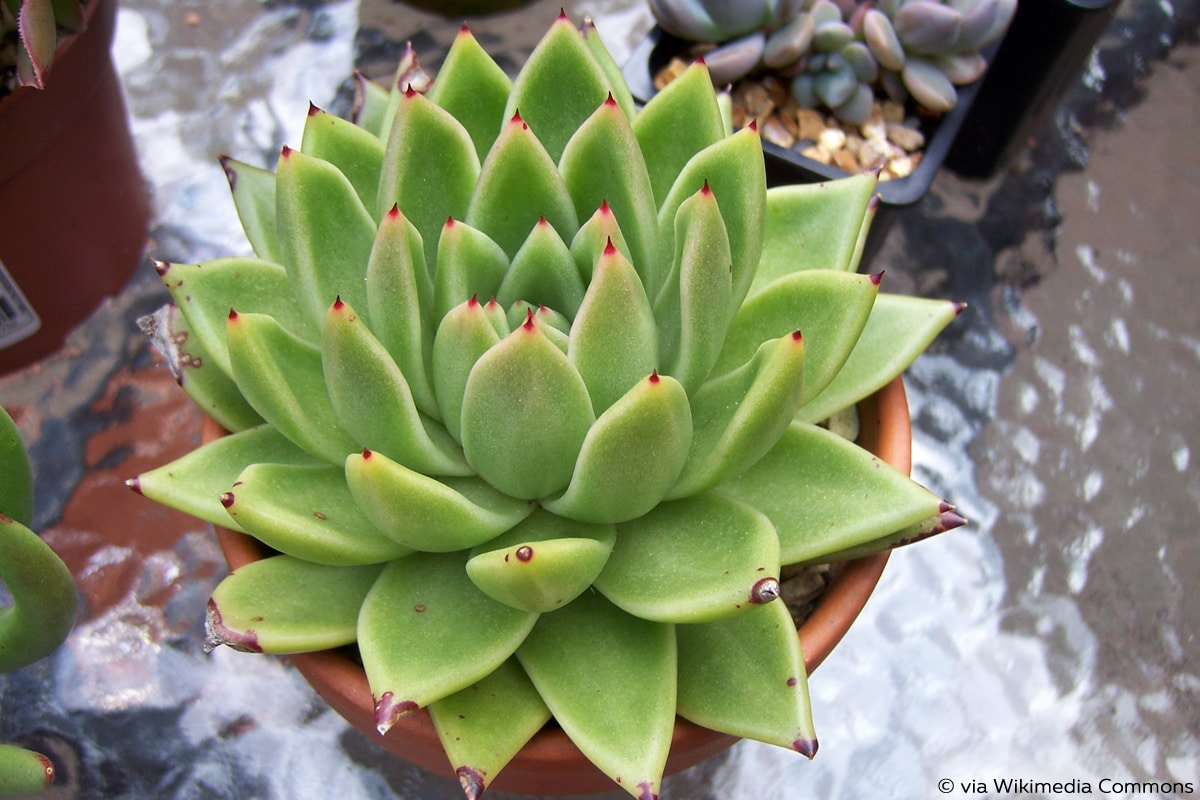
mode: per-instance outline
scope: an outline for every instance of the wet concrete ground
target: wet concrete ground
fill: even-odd
[[[749,742],[666,782],[664,796],[680,798],[1051,797],[1057,793],[997,784],[1005,780],[1074,781],[1108,797],[1193,796],[1200,788],[1200,607],[1193,588],[1200,565],[1200,484],[1192,458],[1200,456],[1200,318],[1193,281],[1200,261],[1200,45],[1200,0],[1126,0],[1056,120],[997,177],[968,181],[943,170],[928,197],[898,220],[871,268],[886,270],[885,289],[965,299],[971,307],[907,376],[915,424],[915,475],[971,517],[972,526],[897,553],[859,623],[811,681],[822,750],[814,762]],[[59,797],[449,798],[460,796],[457,785],[385,757],[328,711],[282,662],[220,651],[203,655],[199,608],[223,566],[203,526],[136,499],[120,481],[192,445],[200,423],[140,338],[133,321],[164,300],[147,264],[127,292],[98,314],[58,357],[0,380],[0,397],[31,440],[39,488],[37,526],[74,568],[85,603],[80,625],[56,660],[0,678],[0,738],[24,737],[55,750],[64,765]],[[308,98],[333,98],[350,66],[391,63],[403,38],[439,53],[458,27],[386,2],[272,3],[124,0],[117,55],[158,212],[150,254],[181,262],[227,254],[240,246],[216,151],[263,163],[290,137]],[[544,0],[496,21],[514,64],[536,40],[560,4]],[[568,3],[568,13],[613,20],[630,45],[648,25],[644,7],[630,0]],[[1156,786],[1192,782],[1187,793]]]

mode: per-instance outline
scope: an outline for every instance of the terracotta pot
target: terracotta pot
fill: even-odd
[[[455,777],[426,710],[401,719],[384,737],[375,730],[373,698],[364,672],[351,647],[287,657],[326,702],[368,738],[407,761],[444,776]],[[615,787],[611,780],[590,763],[562,731],[549,725],[535,736],[488,787],[518,793],[568,795],[607,791]],[[841,640],[873,592],[890,554],[886,552],[841,564],[812,616],[798,630],[810,675]],[[911,428],[905,389],[899,377],[859,405],[861,424],[860,444],[907,475],[911,467]],[[672,774],[699,763],[734,744],[738,738],[677,719],[665,774]],[[264,545],[246,535],[218,527],[216,536],[232,570],[269,554]],[[225,433],[217,423],[205,417],[203,439],[207,442]]]
[[[121,290],[138,264],[145,244],[150,202],[138,166],[122,92],[111,57],[117,0],[89,0],[85,9],[87,30],[60,45],[44,90],[23,86],[0,102],[0,261],[42,324],[30,337],[0,347],[0,374],[18,368],[59,349],[67,332],[95,310],[103,299]],[[5,322],[14,320],[13,291],[0,277],[0,299],[9,301],[9,309],[0,305],[0,342],[5,341]]]

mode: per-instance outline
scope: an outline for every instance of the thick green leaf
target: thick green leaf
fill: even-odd
[[[414,403],[406,377],[382,345],[348,305],[338,302],[329,310],[322,338],[322,362],[329,396],[342,424],[361,446],[381,453],[416,471],[430,475],[472,475],[459,447],[442,426],[420,413]]]
[[[508,76],[485,51],[464,24],[451,46],[427,97],[434,103],[447,111],[462,123],[472,139],[479,162],[484,160],[503,125],[507,101],[513,85]]]
[[[313,331],[319,329],[327,309],[339,296],[359,308],[368,308],[364,278],[376,228],[371,212],[363,205],[350,181],[333,164],[285,147],[279,160],[276,175],[277,226],[283,265],[287,270],[298,304],[311,322]]]
[[[678,209],[685,201],[707,185],[715,196],[728,234],[731,259],[731,289],[734,308],[739,305],[748,292],[761,256],[766,212],[766,180],[761,141],[756,129],[747,127],[698,153],[685,165],[660,208],[658,218],[660,263],[670,263],[676,249],[674,220]]]
[[[347,454],[360,448],[353,437],[344,429],[328,395],[319,350],[285,331],[272,317],[262,314],[240,314],[231,310],[227,326],[227,335],[233,376],[247,401],[267,421],[307,452],[330,463],[341,464]]]
[[[691,396],[694,435],[685,468],[668,495],[673,498],[690,496],[715,486],[723,480],[753,464],[772,448],[789,425],[799,404],[805,377],[805,341],[796,333],[763,344],[749,362],[741,368],[708,382]]]
[[[735,314],[726,337],[725,345],[712,373],[720,376],[748,361],[762,342],[800,331],[803,335],[806,347],[805,374],[802,404],[826,388],[841,369],[865,327],[878,291],[878,278],[830,270],[810,270],[790,275],[774,282],[771,286],[746,300]]]
[[[721,350],[732,311],[731,255],[726,229],[714,196],[706,183],[704,188],[683,202],[675,217],[675,251],[669,272],[655,303],[655,317],[658,323],[660,353],[666,372],[677,378],[689,393],[697,389],[707,377]]]
[[[220,156],[220,162],[228,180],[237,213],[244,231],[251,246],[258,257],[271,262],[282,263],[283,256],[278,242],[276,210],[276,184],[275,175],[272,171],[251,165],[226,156]]]
[[[795,272],[812,269],[830,269],[854,272],[858,266],[857,257],[861,249],[860,238],[864,221],[872,204],[877,182],[874,174],[864,174],[824,183],[775,187],[768,190],[763,252],[752,285],[751,293],[756,293],[777,279]]]
[[[456,306],[475,297],[484,302],[496,295],[510,265],[510,258],[490,237],[462,221],[449,219],[443,227],[438,245],[434,287],[433,318],[439,322]]]
[[[370,591],[359,615],[357,633],[362,660],[375,701],[376,724],[382,735],[402,716],[469,687],[500,667],[524,640],[539,616],[494,601],[474,586],[465,572],[465,553],[434,554],[421,553],[389,563]]]
[[[404,92],[391,128],[379,185],[379,218],[396,204],[420,233],[424,243],[426,264],[436,264],[435,249],[441,229],[448,218],[462,219],[466,216],[472,191],[480,174],[480,163],[470,134],[452,115],[415,91]]]
[[[965,525],[968,521],[947,503],[943,504],[939,513],[915,523],[877,538],[822,556],[822,561],[833,562],[857,558],[908,545]]]
[[[596,414],[601,414],[658,367],[657,334],[654,315],[640,279],[630,262],[614,247],[608,247],[598,262],[569,334],[568,357],[585,382]]]
[[[568,142],[559,166],[573,201],[578,219],[587,219],[605,202],[613,213],[632,253],[631,260],[652,286],[660,283],[657,243],[657,217],[649,178],[637,139],[624,112],[610,96],[584,123]]]
[[[3,471],[4,479],[0,483],[0,514],[15,520],[24,525],[30,525],[32,520],[34,497],[31,465],[20,433],[15,423],[4,408],[0,406],[0,467]]]
[[[398,209],[394,208],[385,215],[376,235],[366,272],[367,314],[371,330],[392,357],[404,375],[417,409],[436,418],[439,413],[429,373],[434,322],[429,313],[433,294],[432,283],[425,259],[421,233]]]
[[[45,791],[53,784],[54,772],[52,765],[48,758],[43,754],[11,744],[0,744],[0,784],[10,796],[33,796]]]
[[[692,434],[692,418],[686,393],[675,379],[653,373],[638,383],[599,416],[585,437],[570,484],[561,496],[541,501],[544,507],[565,517],[593,522],[615,523],[633,519],[651,510],[664,498],[675,483],[688,456]]]
[[[350,491],[366,516],[388,537],[413,549],[432,552],[446,552],[469,548],[487,541],[508,530],[530,514],[534,508],[531,504],[505,496],[477,478],[446,478],[438,480],[411,470],[378,453],[366,451],[346,458],[345,475]]]
[[[469,800],[477,800],[507,763],[551,718],[550,711],[517,661],[511,658],[477,683],[431,704],[428,710],[443,747]]]
[[[333,164],[351,183],[364,207],[370,211],[376,211],[379,177],[384,155],[384,146],[374,134],[348,121],[310,105],[309,113],[303,131],[301,151],[305,153]]]
[[[170,304],[161,308],[147,320],[139,320],[139,324],[150,337],[155,347],[164,358],[168,367],[183,390],[196,405],[228,431],[239,431],[262,424],[263,420],[246,401],[230,376],[217,365],[217,359],[209,354],[200,336],[195,335],[187,320],[176,305]],[[224,342],[223,325],[221,335]]]
[[[945,502],[862,448],[818,426],[794,422],[772,451],[750,469],[722,484],[721,491],[760,510],[773,522],[778,533],[783,563],[821,562],[825,556],[876,539],[941,513]]]
[[[507,532],[475,548],[467,565],[468,575],[479,588],[497,600],[527,611],[548,612],[568,604],[590,587],[603,568],[615,542],[615,529],[610,525],[599,525],[569,520],[542,510],[537,511]]]
[[[554,163],[558,162],[569,139],[581,125],[605,100],[612,88],[607,75],[593,55],[582,35],[563,14],[556,20],[532,52],[514,82],[505,111],[506,119],[519,114],[530,126]]]
[[[129,487],[154,501],[187,513],[213,524],[240,531],[221,504],[220,499],[246,467],[254,463],[265,462],[302,465],[320,463],[318,459],[305,452],[270,425],[263,425],[214,440],[165,465],[144,473],[128,481]]]
[[[226,337],[227,323],[230,309],[236,307],[241,312],[268,314],[293,334],[309,341],[316,341],[320,329],[299,309],[293,297],[285,269],[277,264],[254,258],[228,257],[197,264],[156,262],[155,266],[160,278],[176,302],[189,327],[189,339],[196,338],[217,367],[227,375],[232,376]]]
[[[657,796],[674,726],[676,690],[676,646],[673,626],[630,617],[597,593],[586,592],[565,608],[541,616],[516,655],[558,723],[589,760],[632,795],[639,798]]]
[[[802,405],[795,417],[799,421],[818,423],[841,409],[847,408],[880,389],[905,370],[961,311],[963,307],[953,302],[879,293],[861,337],[837,375],[825,389]]]
[[[632,262],[631,251],[611,210],[606,203],[601,203],[600,207],[593,213],[581,227],[572,241],[570,248],[578,270],[585,283],[590,282],[596,265],[610,244]],[[636,270],[639,265],[633,261]]]
[[[259,463],[246,467],[220,501],[241,529],[277,551],[318,564],[348,566],[380,563],[409,554],[411,550],[383,535],[358,506],[347,485],[344,470],[336,465],[301,466],[282,464]]]
[[[542,218],[536,224],[513,258],[511,266],[496,292],[496,299],[503,306],[507,307],[520,300],[536,305],[544,305],[570,317],[574,316],[584,296],[585,287],[576,269],[574,259],[560,235],[546,219]]]
[[[702,63],[696,62],[651,99],[634,119],[633,128],[643,153],[653,189],[655,205],[661,207],[686,164],[698,153],[725,138],[726,133],[708,70]]]
[[[611,93],[627,118],[631,120],[637,116],[637,105],[627,84],[621,69],[605,45],[592,19],[586,17],[580,28],[585,43],[591,52],[593,57],[607,76],[611,87]]]
[[[541,219],[547,220],[563,240],[572,240],[580,225],[567,187],[555,163],[521,116],[514,114],[505,125],[483,165],[465,218],[468,223],[488,235],[512,258]]]
[[[432,358],[432,372],[436,397],[443,422],[451,436],[461,443],[462,437],[461,426],[463,398],[469,375],[479,358],[489,349],[500,341],[503,334],[497,331],[494,321],[495,317],[487,311],[488,305],[500,309],[494,300],[489,301],[487,307],[473,297],[468,301],[460,304],[445,315],[438,329],[434,342]]]
[[[641,618],[676,623],[702,622],[731,615],[751,605],[769,602],[778,596],[779,543],[770,520],[753,507],[715,492],[663,504],[641,518],[618,526],[618,543],[595,585],[607,598],[627,612]]]
[[[468,461],[483,479],[515,498],[533,499],[557,493],[567,487],[587,431],[595,419],[587,389],[577,371],[530,317],[527,322],[483,354],[470,372],[463,395],[462,416],[462,443]]]
[[[371,80],[364,74],[356,70],[354,74],[354,96],[350,120],[379,138],[385,124],[385,118],[389,108],[390,92],[379,84]]]
[[[0,513],[0,582],[7,586],[12,599],[11,604],[0,606],[0,673],[18,669],[46,656],[55,650],[68,635],[76,618],[77,600],[74,580],[71,571],[44,541],[20,522]]]
[[[354,566],[331,566],[316,564],[287,555],[279,555],[245,564],[223,579],[214,590],[208,605],[206,624],[208,650],[223,644],[238,650],[281,654],[318,651],[352,644],[356,638],[358,613],[366,596],[382,569],[382,565]]]
[[[816,753],[817,742],[812,720],[804,660],[796,630],[785,603],[776,601],[724,619],[701,624],[676,626],[679,660],[678,712],[681,716],[707,728],[792,749],[811,757]]]

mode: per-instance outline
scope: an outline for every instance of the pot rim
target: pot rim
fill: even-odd
[[[374,702],[364,671],[345,648],[286,656],[325,701],[368,738],[399,757],[447,777],[455,777],[426,708],[401,718],[384,737],[375,730]],[[537,794],[550,792],[578,794],[612,789],[613,781],[593,766],[560,728],[548,726],[534,736],[488,786],[503,790]],[[890,550],[840,564],[810,618],[798,628],[808,674],[812,674],[844,637],[875,589],[890,556]],[[911,425],[903,377],[898,377],[858,404],[860,423],[859,444],[907,476],[911,470]],[[665,776],[687,768],[731,746],[739,737],[713,731],[677,717]],[[232,570],[266,556],[268,549],[248,535],[216,526],[218,542]],[[204,416],[201,439],[206,442],[225,433],[214,420]]]

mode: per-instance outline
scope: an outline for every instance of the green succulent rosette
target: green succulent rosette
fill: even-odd
[[[854,272],[873,208],[874,177],[767,190],[760,139],[753,128],[732,134],[701,63],[639,110],[590,22],[578,29],[563,15],[511,81],[464,27],[427,94],[415,91],[403,69],[389,90],[362,82],[351,122],[311,108],[299,149],[284,148],[274,173],[226,158],[233,197],[256,257],[158,266],[176,304],[159,313],[158,332],[187,394],[232,433],[129,483],[143,495],[261,540],[279,554],[237,570],[218,585],[209,604],[210,641],[262,652],[302,652],[356,643],[373,693],[380,732],[415,709],[428,707],[448,755],[474,798],[551,715],[594,764],[635,795],[657,794],[676,714],[711,728],[811,753],[816,750],[799,639],[777,588],[781,567],[881,549],[949,522],[946,503],[819,422],[879,389],[902,371],[959,311],[954,303],[879,294],[880,278]]]

